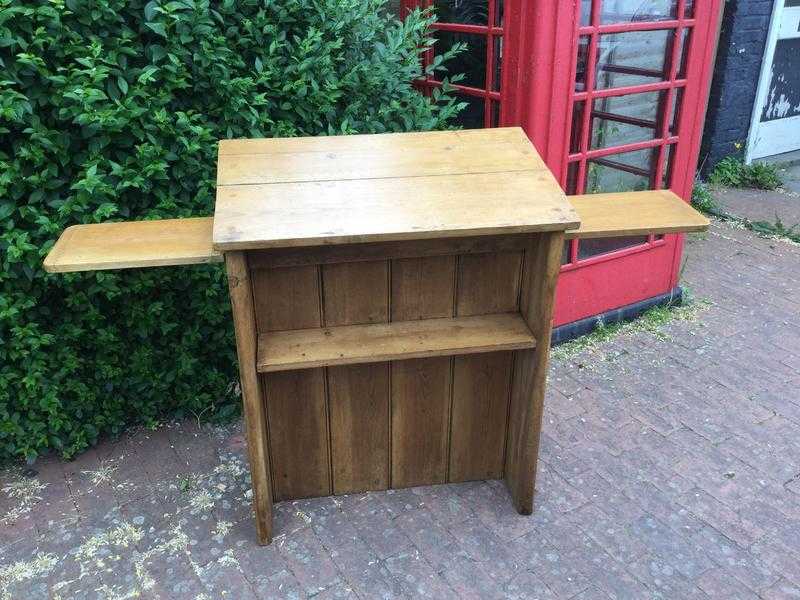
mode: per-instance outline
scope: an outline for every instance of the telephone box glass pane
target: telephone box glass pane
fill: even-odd
[[[598,42],[596,76],[596,89],[603,89],[655,83],[666,79],[665,67],[669,44],[669,39],[673,30],[653,30],[651,31],[638,31],[601,35]]]
[[[644,244],[648,241],[647,236],[631,236],[627,237],[580,239],[578,250],[578,260],[584,260],[594,256]]]
[[[488,9],[488,0],[435,0],[434,5],[439,23],[453,23],[487,25]]]
[[[435,35],[438,40],[435,47],[438,53],[444,53],[456,43],[466,43],[468,48],[446,63],[448,77],[461,73],[464,74],[464,78],[456,83],[463,85],[478,88],[485,88],[486,82],[486,66],[487,50],[486,37],[482,35],[469,34],[445,31],[438,31]]]
[[[587,165],[586,194],[637,191],[650,189],[650,174],[655,163],[655,150],[651,149],[641,150],[617,154],[590,160]]]
[[[485,124],[485,100],[482,98],[462,94],[457,97],[457,102],[467,102],[467,107],[463,109],[455,120],[455,124],[461,126],[465,129],[473,129],[484,128]]]
[[[657,129],[658,113],[662,104],[666,99],[666,92],[661,91],[594,99],[593,104],[591,149],[605,148],[655,139],[660,133]]]
[[[668,20],[677,17],[677,0],[602,0],[600,20],[602,24]]]

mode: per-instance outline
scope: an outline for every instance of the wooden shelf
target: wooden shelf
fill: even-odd
[[[269,372],[337,365],[405,359],[534,348],[536,339],[518,313],[424,320],[273,332],[259,335],[257,364],[258,372]]]
[[[581,219],[580,229],[566,231],[566,238],[595,238],[704,231],[709,227],[709,220],[670,190],[650,190],[637,192],[611,193],[570,196],[569,199]]]
[[[211,247],[213,218],[193,218],[93,224],[71,226],[64,231],[44,261],[44,268],[47,272],[57,273],[148,267],[200,264],[222,262],[222,255]]]

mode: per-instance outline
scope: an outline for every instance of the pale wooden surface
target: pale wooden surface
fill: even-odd
[[[47,272],[58,273],[130,268],[197,264],[222,262],[222,255],[211,247],[211,237],[213,218],[194,218],[78,225],[71,226],[64,231],[42,264]]]
[[[545,170],[546,166],[519,128],[403,133],[372,135],[326,136],[306,138],[287,138],[220,141],[217,185],[236,185],[358,179],[368,178],[372,179],[474,173],[513,172],[527,170]]]
[[[570,196],[569,200],[580,217],[581,223],[579,229],[566,232],[567,239],[578,238],[592,238],[704,231],[709,227],[709,220],[672,192],[668,190],[652,190],[648,191]]]
[[[237,140],[221,143],[218,168],[218,184],[213,237],[214,247],[221,250],[289,247],[423,239],[562,230],[578,226],[578,219],[556,181],[520,128],[475,131],[261,140]]]
[[[268,544],[272,538],[272,489],[271,480],[272,474],[270,460],[266,409],[260,381],[255,367],[257,334],[252,288],[246,261],[242,253],[234,252],[228,254],[226,263],[229,291],[231,300],[242,396],[245,427],[253,491],[253,502],[258,543]]]
[[[496,314],[490,315],[336,327],[276,332],[261,335],[259,339],[258,368],[260,372],[267,372],[327,366],[381,361],[531,348],[535,345],[534,337],[519,314]]]

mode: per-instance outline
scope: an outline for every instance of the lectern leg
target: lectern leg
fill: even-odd
[[[533,510],[533,498],[549,355],[554,299],[562,252],[564,236],[562,232],[535,235],[525,252],[520,306],[522,315],[538,342],[533,350],[516,351],[509,415],[505,465],[505,480],[517,511],[522,514],[531,514]]]
[[[243,252],[230,252],[225,254],[229,290],[232,307],[244,411],[244,418],[253,490],[253,501],[258,542],[263,545],[270,543],[272,536],[272,496],[268,447],[268,435],[266,415],[266,407],[256,368],[257,336],[252,288],[246,257]]]

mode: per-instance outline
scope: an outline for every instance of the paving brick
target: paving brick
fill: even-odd
[[[700,552],[704,553],[716,564],[725,569],[731,577],[742,583],[750,590],[755,592],[769,586],[777,581],[779,577],[761,560],[750,552],[742,548],[713,528],[707,526],[690,538]]]
[[[761,592],[760,597],[764,600],[785,600],[800,599],[800,588],[784,580],[781,580]]]

